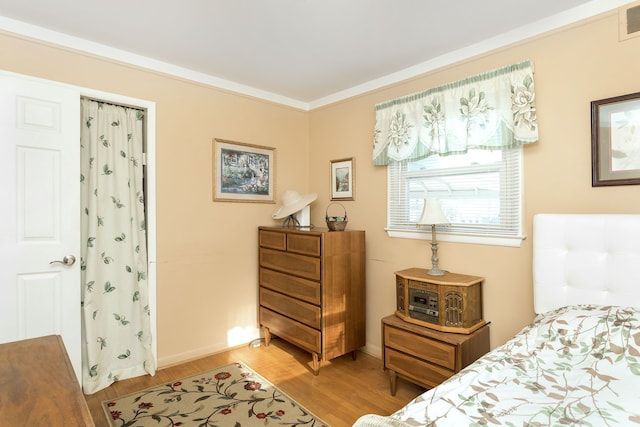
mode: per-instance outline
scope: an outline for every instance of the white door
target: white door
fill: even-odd
[[[0,343],[53,334],[61,335],[77,376],[80,380],[81,366],[80,211],[80,173],[79,169],[80,119],[80,93],[71,87],[0,72]]]

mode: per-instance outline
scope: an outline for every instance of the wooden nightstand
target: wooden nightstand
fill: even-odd
[[[390,370],[390,380],[391,394],[395,396],[397,379],[399,376],[426,388],[435,387],[489,351],[489,323],[484,325],[470,334],[463,334],[443,332],[407,322],[393,314],[382,319],[382,341],[384,369]]]

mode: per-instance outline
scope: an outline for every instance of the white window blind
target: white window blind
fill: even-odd
[[[482,237],[504,237],[519,238],[521,234],[522,147],[501,150],[484,150],[470,149],[466,154],[447,156],[433,155],[423,159],[407,162],[389,161],[388,170],[388,231],[414,231],[426,197],[440,199],[443,211],[451,222],[450,226],[438,226],[439,231]]]

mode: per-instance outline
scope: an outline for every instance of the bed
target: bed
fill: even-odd
[[[534,217],[533,246],[533,278],[535,319],[505,344],[493,350],[437,387],[427,391],[390,416],[367,414],[356,421],[353,427],[396,426],[527,426],[575,425],[596,426],[627,426],[640,424],[640,215],[590,214],[539,214]]]

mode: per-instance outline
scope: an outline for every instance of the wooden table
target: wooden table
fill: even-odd
[[[95,426],[60,335],[52,335],[43,337],[13,342],[0,345],[0,424],[10,426],[26,425],[33,426]]]

